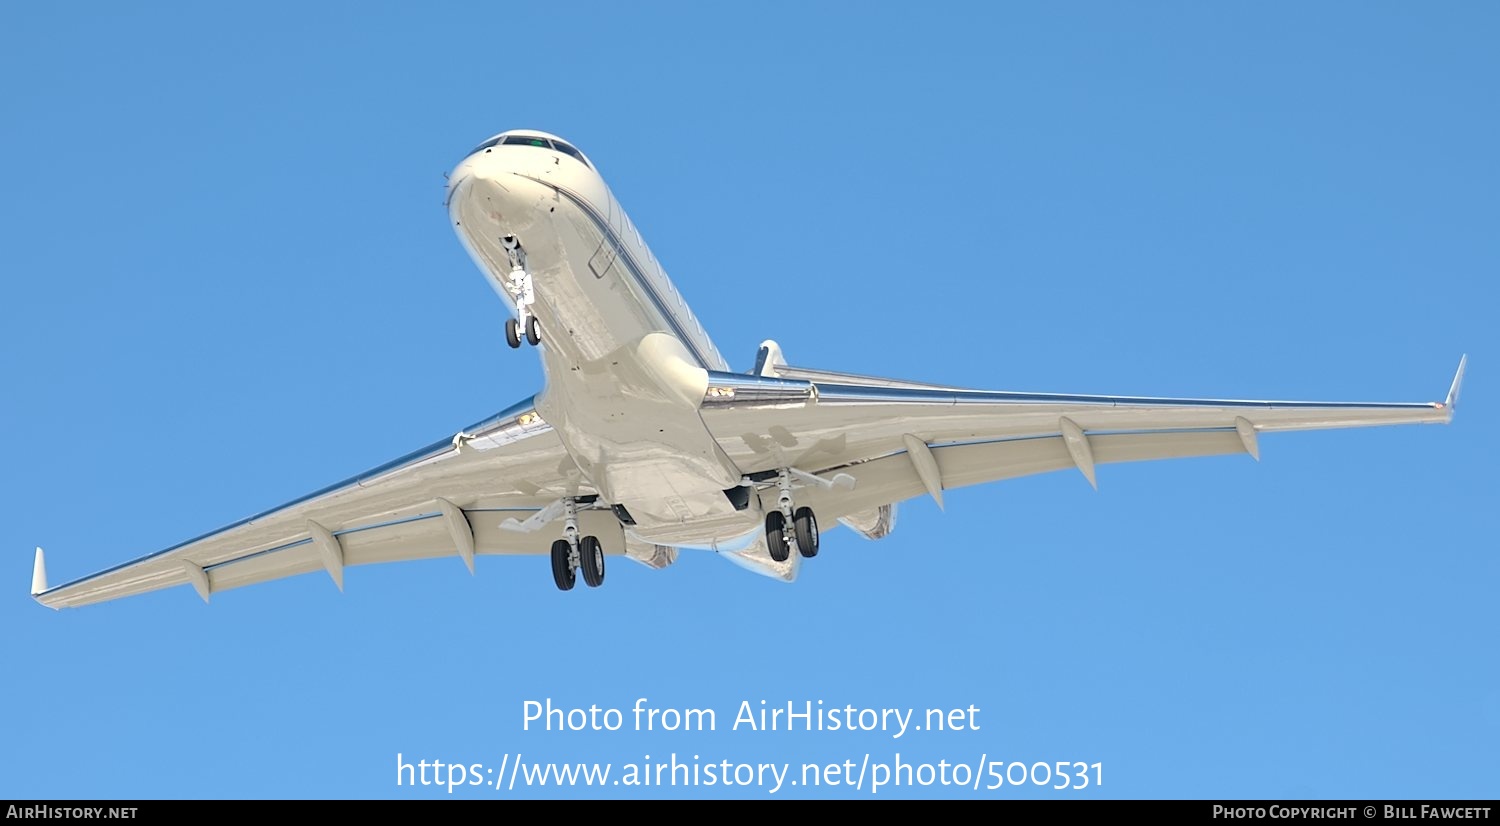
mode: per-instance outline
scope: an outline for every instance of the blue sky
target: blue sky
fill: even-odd
[[[1500,121],[1500,11],[1484,3],[1156,4],[422,4],[30,4],[7,9],[0,25],[0,245],[6,260],[0,315],[1,502],[1,658],[0,797],[445,797],[446,790],[395,786],[395,755],[448,762],[632,761],[698,754],[704,762],[1027,761],[1103,763],[1103,786],[1086,790],[901,788],[882,795],[977,797],[1492,797],[1500,793],[1494,391]],[[876,544],[838,530],[790,588],[695,553],[663,573],[617,562],[600,591],[557,593],[544,558],[482,559],[472,579],[457,559],[350,570],[342,596],[319,574],[227,593],[205,607],[188,588],[53,614],[26,597],[33,546],[46,546],[54,583],[162,548],[428,443],[536,391],[543,380],[534,354],[505,348],[505,312],[446,226],[441,175],[484,136],[518,126],[558,132],[588,152],[733,366],[748,369],[759,341],[774,336],[796,364],[990,388],[1260,398],[1439,400],[1461,352],[1470,353],[1470,379],[1454,425],[1267,435],[1261,455],[1101,468],[1099,493],[1070,471],[949,493],[946,514],[924,499],[903,504],[897,534]],[[979,731],[910,734],[728,731],[741,700],[924,709],[978,706]],[[523,732],[523,701],[628,709],[642,696],[653,706],[715,708],[717,732]],[[762,788],[608,788],[572,796],[766,796]],[[853,790],[797,787],[776,796],[855,796]]]

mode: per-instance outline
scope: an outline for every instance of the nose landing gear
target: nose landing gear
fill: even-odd
[[[540,343],[540,333],[536,317],[527,314],[523,323],[514,318],[507,319],[505,332],[507,343],[512,349],[518,349],[523,338],[528,343],[534,346]]]
[[[535,301],[535,295],[533,278],[526,264],[526,254],[519,239],[513,235],[501,237],[501,245],[505,249],[511,269],[504,287],[516,306],[517,316],[506,321],[506,342],[513,349],[519,348],[523,339],[533,346],[539,345],[541,339],[536,317],[532,313],[531,308]]]

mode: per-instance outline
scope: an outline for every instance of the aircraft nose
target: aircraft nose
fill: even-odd
[[[520,173],[500,166],[479,164],[460,172],[449,186],[447,207],[450,217],[456,225],[488,232],[502,226],[510,227],[506,232],[517,232],[521,227],[549,214],[555,194],[553,189]]]
[[[448,178],[448,182],[446,186],[445,207],[452,213],[455,203],[461,198],[466,187],[471,183],[472,177],[471,171],[461,168],[453,172]]]

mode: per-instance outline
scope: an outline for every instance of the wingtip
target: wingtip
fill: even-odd
[[[1450,417],[1450,419],[1456,407],[1466,367],[1467,356],[1465,353],[1461,358],[1449,390],[1444,403]]]
[[[38,597],[48,589],[44,550],[38,546],[35,551],[33,575],[31,589],[31,596]]]

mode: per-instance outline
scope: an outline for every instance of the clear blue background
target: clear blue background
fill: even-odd
[[[1084,792],[1004,788],[990,797],[1492,797],[1500,794],[1495,438],[1500,15],[1493,3],[1067,4],[439,4],[14,4],[0,15],[0,387],[0,550],[7,596],[0,600],[0,797],[447,796],[443,790],[395,787],[395,754],[447,761],[624,760],[698,754],[706,761],[978,760],[1103,762],[1104,786]],[[1471,354],[1470,382],[1454,425],[1265,436],[1262,463],[1230,457],[1102,468],[1098,494],[1072,471],[949,493],[946,514],[925,499],[903,504],[897,534],[877,544],[837,530],[793,587],[755,577],[700,552],[662,573],[617,561],[601,591],[557,593],[544,558],[481,559],[474,579],[457,559],[352,569],[342,596],[321,573],[220,595],[207,607],[186,587],[77,611],[47,612],[27,597],[33,545],[47,546],[54,584],[163,547],[428,443],[539,389],[537,357],[504,347],[505,309],[461,250],[442,211],[443,173],[483,137],[516,126],[559,132],[589,153],[736,369],[747,369],[762,338],[778,338],[794,363],[990,388],[1265,398],[1440,400],[1460,352]],[[906,707],[979,706],[980,731],[937,735],[727,732],[740,699]],[[706,734],[521,732],[521,701],[551,697],[562,705],[714,707],[722,730]],[[570,795],[764,795],[720,788],[568,791]],[[936,786],[891,794],[976,796]]]

